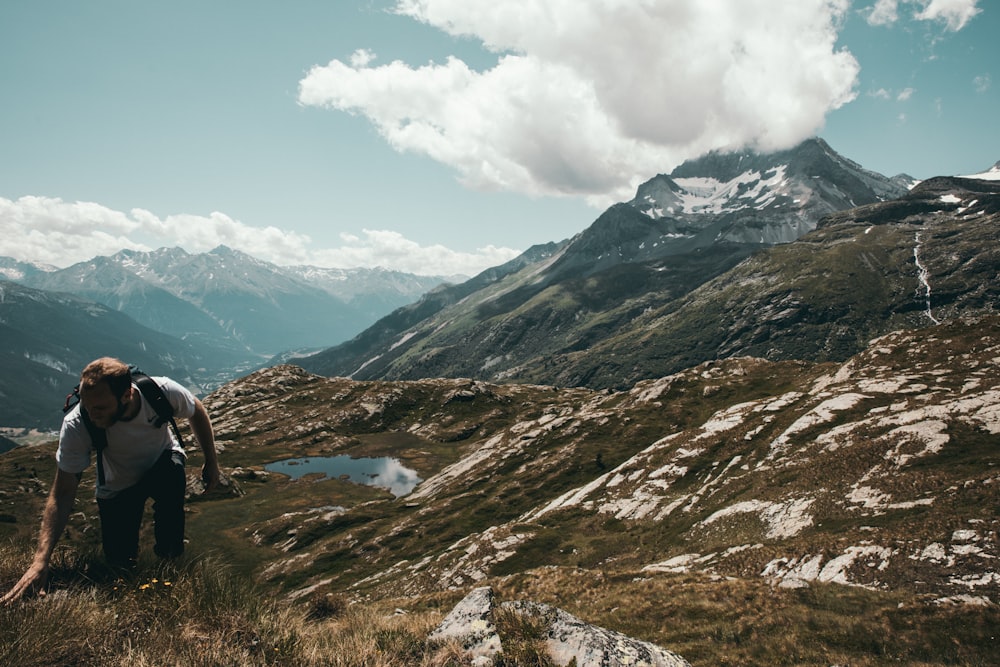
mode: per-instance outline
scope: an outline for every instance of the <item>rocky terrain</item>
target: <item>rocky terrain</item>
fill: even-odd
[[[543,618],[569,616],[648,642],[697,664],[720,664],[711,657],[724,646],[739,664],[763,664],[740,648],[745,640],[785,623],[798,651],[819,637],[858,659],[893,639],[876,631],[888,623],[899,636],[931,633],[931,623],[943,623],[966,643],[958,655],[990,661],[998,655],[986,636],[1000,602],[998,485],[1000,480],[1000,316],[982,316],[886,334],[843,363],[763,360],[749,356],[710,362],[620,391],[528,385],[495,385],[462,378],[391,382],[323,378],[288,365],[265,369],[220,388],[204,400],[214,418],[227,486],[206,497],[192,480],[190,535],[193,545],[252,575],[261,586],[294,603],[339,596],[358,602],[440,600],[453,604],[474,589],[491,586],[505,602],[522,600]],[[50,446],[18,447],[3,455],[0,534],[11,539],[32,534],[52,466]],[[412,492],[398,497],[383,489],[319,475],[292,478],[267,471],[271,462],[292,457],[340,456],[393,456],[423,479]],[[83,497],[65,538],[76,545],[94,540],[97,508]],[[857,625],[849,641],[832,621]]]
[[[739,358],[709,363],[620,392],[521,385],[488,385],[468,380],[368,383],[311,376],[294,367],[277,367],[229,385],[208,398],[231,466],[262,457],[271,446],[305,455],[390,453],[417,468],[426,479],[404,498],[374,497],[357,504],[315,504],[258,518],[239,539],[276,550],[264,576],[295,591],[326,587],[378,594],[415,594],[473,586],[494,577],[543,566],[630,569],[652,579],[664,572],[702,571],[736,577],[758,577],[788,588],[824,582],[906,592],[927,602],[999,603],[997,492],[1000,435],[1000,319],[987,317],[885,335],[842,365]],[[249,505],[256,489],[272,483],[238,472]],[[315,483],[296,481],[282,492],[296,495]]]

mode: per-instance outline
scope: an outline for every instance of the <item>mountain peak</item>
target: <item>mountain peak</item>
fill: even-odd
[[[682,164],[668,176],[661,174],[641,185],[630,204],[653,219],[668,219],[695,234],[705,231],[705,237],[696,244],[700,246],[722,240],[770,244],[788,242],[813,229],[820,218],[835,211],[903,196],[908,191],[905,183],[868,170],[837,153],[822,139],[815,136],[788,150],[765,154],[746,150],[725,153],[716,151]]]

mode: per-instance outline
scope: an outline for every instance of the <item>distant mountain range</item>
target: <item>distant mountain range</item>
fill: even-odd
[[[840,155],[822,140],[812,139],[791,150],[770,154],[710,154],[642,184],[632,201],[612,206],[584,231],[563,243],[533,249],[518,260],[459,286],[445,287],[391,314],[350,341],[294,362],[315,373],[359,379],[406,379],[455,377],[600,388],[626,388],[639,380],[660,377],[709,360],[748,354],[773,359],[842,360],[864,348],[869,339],[900,327],[920,326],[941,318],[989,311],[998,280],[979,267],[995,267],[995,182],[948,178],[920,183],[905,175],[889,178],[867,170]],[[975,263],[953,264],[953,253],[980,257]],[[931,283],[931,309],[927,313],[924,281]],[[978,286],[963,293],[963,281]]]
[[[380,269],[323,269],[305,266],[280,267],[221,245],[208,253],[191,254],[179,248],[164,248],[150,252],[124,250],[110,257],[99,257],[59,270],[47,270],[6,259],[0,263],[0,270],[10,279],[38,289],[76,294],[122,311],[140,323],[179,338],[201,340],[216,346],[231,348],[263,359],[289,349],[327,346],[353,335],[391,310],[414,300],[446,278],[421,276]]]
[[[304,266],[280,267],[221,246],[208,253],[190,254],[179,248],[140,252],[126,250],[61,269],[0,258],[0,276],[16,282],[2,282],[4,298],[0,305],[0,339],[4,358],[0,397],[8,398],[0,409],[0,426],[57,426],[60,416],[56,405],[87,361],[104,354],[122,357],[151,373],[171,375],[202,393],[262,365],[282,351],[322,348],[350,337],[395,308],[410,302],[445,280],[379,269],[335,270]]]

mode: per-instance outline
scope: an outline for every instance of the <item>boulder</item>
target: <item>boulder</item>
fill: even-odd
[[[528,601],[502,602],[500,609],[529,617],[542,625],[544,633],[544,649],[553,663],[562,666],[576,663],[577,667],[616,667],[622,665],[638,667],[690,667],[689,663],[680,656],[649,642],[634,639],[621,633],[591,625],[556,607]],[[458,640],[475,664],[489,664],[481,662],[503,653],[502,643],[493,620],[495,598],[491,587],[481,587],[469,593],[427,638],[432,641]]]
[[[494,593],[491,587],[482,587],[472,591],[448,614],[442,622],[427,638],[432,642],[442,642],[455,639],[460,642],[465,652],[474,660],[481,658],[491,658],[502,650],[500,638],[492,621],[494,605]]]

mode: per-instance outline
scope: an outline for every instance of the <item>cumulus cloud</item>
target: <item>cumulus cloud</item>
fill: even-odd
[[[988,73],[974,77],[973,84],[976,92],[981,94],[988,92],[991,87],[991,78]]]
[[[955,31],[961,30],[973,17],[983,10],[977,7],[979,0],[904,0],[903,4],[914,8],[913,19],[927,21],[939,21],[944,23],[948,30]],[[878,0],[867,12],[867,22],[872,25],[890,25],[896,23],[899,19],[900,0]]]
[[[362,237],[345,236],[341,247],[320,248],[309,236],[273,227],[260,228],[247,225],[222,213],[214,212],[207,216],[180,214],[161,218],[143,209],[120,212],[91,202],[67,202],[57,198],[27,196],[14,200],[0,198],[0,256],[63,267],[98,256],[114,254],[123,249],[146,251],[161,247],[179,246],[192,253],[206,252],[220,245],[225,245],[266,261],[281,265],[308,265],[346,268],[378,266],[416,274],[471,275],[514,258],[519,252],[513,249],[488,246],[469,253],[458,252],[439,245],[423,246],[391,231],[364,230]]]
[[[455,36],[472,37],[497,55],[496,65],[478,72],[458,58],[416,66],[398,61],[380,64],[368,50],[311,69],[299,86],[299,103],[365,115],[394,149],[424,154],[455,169],[463,183],[476,189],[502,189],[534,195],[583,195],[597,206],[631,197],[638,182],[712,149],[732,149],[748,146],[764,150],[784,149],[818,132],[828,112],[853,99],[859,65],[851,54],[835,47],[838,27],[849,6],[848,0],[799,0],[775,12],[771,0],[731,0],[709,3],[684,0],[518,0],[399,0],[395,11]]]

